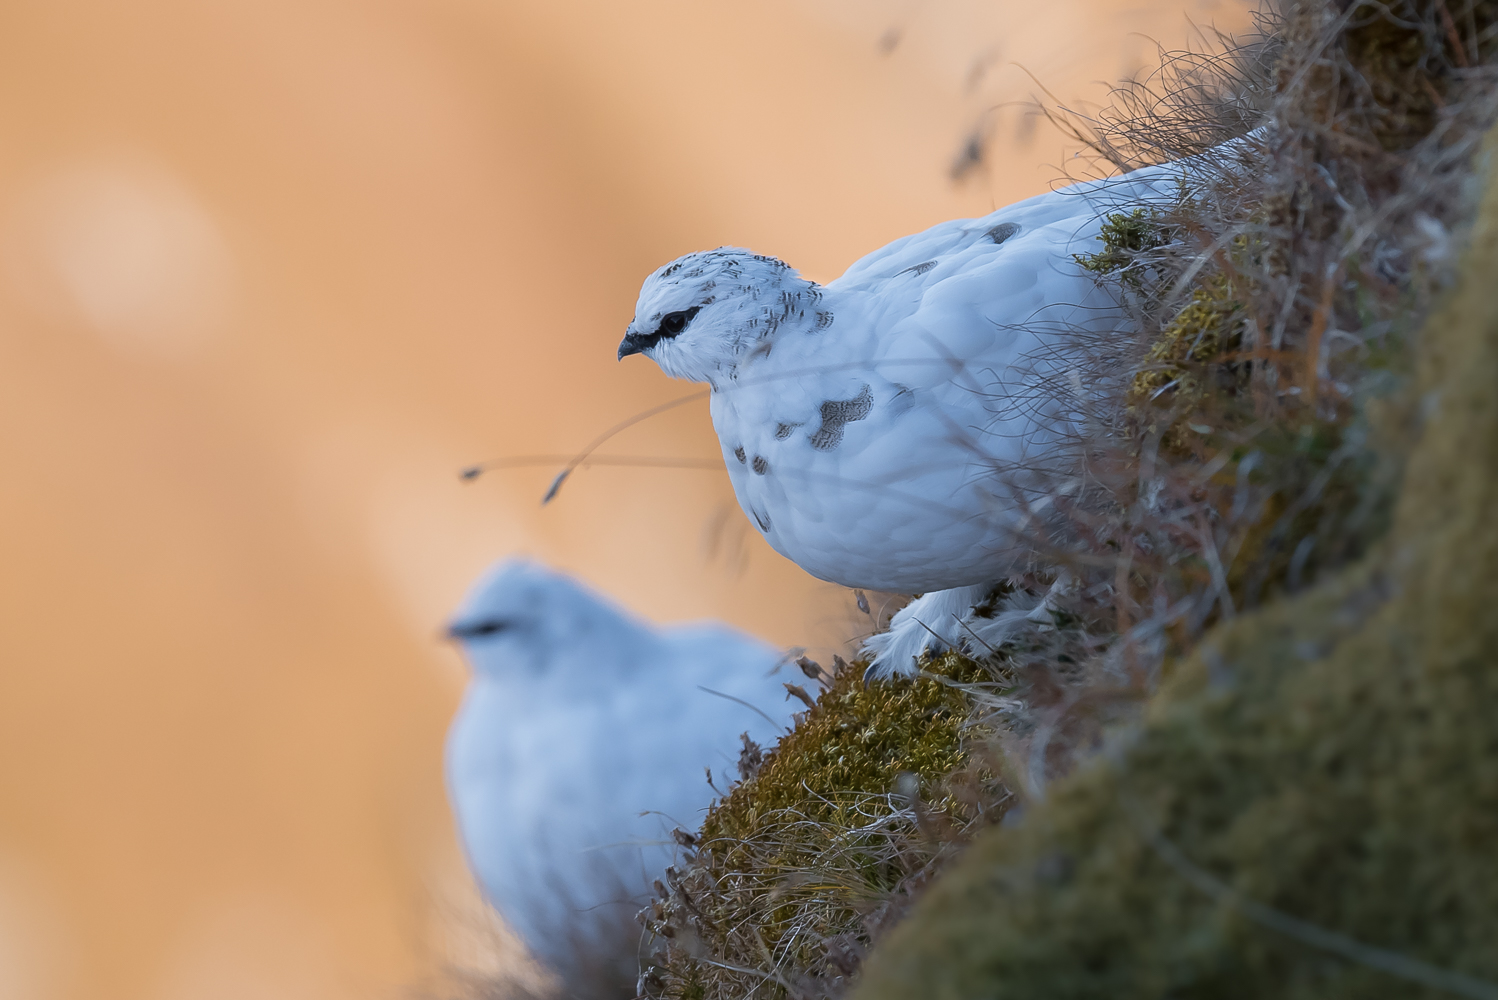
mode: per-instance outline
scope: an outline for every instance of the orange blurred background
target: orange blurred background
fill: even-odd
[[[461,953],[475,904],[453,842],[441,784],[441,741],[465,674],[435,632],[472,577],[493,558],[523,550],[574,571],[655,621],[717,616],[784,645],[836,646],[861,628],[845,592],[810,579],[746,532],[721,473],[600,467],[578,473],[550,507],[537,504],[553,468],[496,473],[464,486],[455,471],[486,457],[572,451],[618,420],[689,390],[640,360],[618,365],[613,356],[643,275],[681,252],[732,243],[779,255],[821,280],[896,236],[1045,190],[1068,152],[1060,136],[1015,105],[1037,91],[1026,70],[1063,100],[1102,98],[1102,86],[1186,41],[1196,23],[1242,24],[1241,11],[1183,0],[645,2],[458,0],[9,0],[0,11],[0,819],[0,998],[162,1000],[397,996]],[[621,454],[716,456],[703,403],[634,427],[608,446]],[[978,122],[992,134],[986,163],[956,184],[947,169]]]

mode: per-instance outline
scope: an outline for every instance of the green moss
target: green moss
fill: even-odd
[[[926,665],[929,676],[864,685],[857,669],[842,670],[797,727],[767,754],[754,780],[739,784],[709,812],[701,832],[705,842],[741,843],[756,836],[770,818],[790,808],[813,821],[842,825],[853,822],[847,792],[888,792],[901,773],[913,773],[929,784],[958,769],[965,757],[959,734],[970,704],[961,690],[935,678],[968,683],[986,676],[970,661],[951,653]]]
[[[1120,273],[1132,284],[1138,285],[1139,257],[1170,242],[1162,214],[1158,209],[1140,207],[1128,213],[1112,213],[1105,220],[1096,238],[1103,243],[1103,249],[1092,254],[1072,256],[1083,269],[1099,276],[1112,275]]]
[[[1352,447],[1350,437],[1368,435],[1367,427],[1307,418],[1303,424],[1269,428],[1254,439],[1255,468],[1246,478],[1275,484],[1255,518],[1242,524],[1233,539],[1234,557],[1225,574],[1237,607],[1257,607],[1322,575],[1323,570],[1341,568],[1361,557],[1387,533],[1403,461],[1388,442]],[[1216,477],[1226,496],[1247,457],[1246,453]]]
[[[1225,276],[1213,275],[1193,291],[1190,301],[1173,318],[1150,347],[1127,392],[1125,402],[1126,410],[1151,433],[1160,433],[1165,447],[1183,449],[1182,435],[1217,415],[1202,417],[1203,405],[1236,387],[1237,373],[1245,368],[1224,358],[1240,347],[1243,307]]]
[[[839,992],[883,918],[985,820],[985,807],[1007,797],[997,779],[971,754],[964,729],[972,704],[963,685],[988,681],[990,674],[960,655],[948,654],[926,663],[926,676],[863,685],[861,663],[842,668],[789,735],[765,755],[757,770],[710,810],[698,839],[696,854],[681,872],[671,871],[663,891],[646,915],[646,926],[660,944],[645,980],[649,996],[683,998],[785,995],[805,988],[820,996]]]
[[[1312,592],[1217,627],[1172,678],[1127,749],[1064,780],[1017,827],[989,832],[931,890],[870,964],[858,1000],[976,998],[1366,998],[1498,994],[1498,657],[1498,401],[1498,303],[1488,289],[1498,268],[1498,185],[1490,185],[1459,288],[1451,303],[1425,326],[1422,386],[1438,406],[1412,456],[1389,538],[1377,553]]]

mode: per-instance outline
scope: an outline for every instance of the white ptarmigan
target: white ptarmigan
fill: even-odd
[[[1204,156],[1074,185],[1019,202],[982,218],[951,221],[894,242],[854,263],[840,278],[821,286],[775,258],[729,247],[682,256],[646,278],[618,357],[643,352],[671,376],[710,384],[712,418],[739,504],[771,545],[813,575],[845,586],[923,595],[896,615],[888,632],[870,638],[871,677],[910,672],[925,648],[961,644],[968,626],[961,620],[1035,548],[1026,531],[1076,435],[1075,410],[1054,387],[1068,385],[1080,341],[1121,331],[1125,320],[1116,298],[1073,258],[1098,251],[1097,237],[1106,214],[1172,202],[1195,171],[1217,161]]]
[[[634,928],[634,915],[674,855],[673,828],[695,831],[714,794],[703,768],[727,776],[741,752],[741,732],[760,744],[777,738],[792,719],[785,686],[774,675],[783,658],[775,649],[724,626],[705,623],[658,629],[636,619],[569,577],[527,560],[501,562],[478,581],[448,629],[471,661],[472,677],[447,739],[446,773],[449,796],[467,858],[487,897],[536,955],[567,979],[578,968],[617,953],[619,927]],[[630,967],[619,975],[634,985],[632,941]]]

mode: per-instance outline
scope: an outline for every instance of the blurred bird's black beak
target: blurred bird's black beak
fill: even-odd
[[[642,336],[630,331],[624,338],[619,346],[617,358],[621,360],[628,356],[641,353],[654,341],[648,336]]]

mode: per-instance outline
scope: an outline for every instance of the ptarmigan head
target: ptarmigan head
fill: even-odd
[[[624,660],[654,638],[647,628],[575,580],[531,561],[517,558],[499,563],[477,582],[448,626],[447,635],[461,644],[476,673],[497,677],[514,677],[551,673],[574,666],[594,665],[599,658]]]
[[[655,271],[643,284],[633,319],[619,348],[618,358],[641,353],[655,361],[669,376],[713,384],[734,379],[747,354],[768,346],[787,325],[821,329],[832,323],[831,312],[819,307],[822,296],[820,288],[780,260],[739,248],[723,247],[715,250],[688,254]]]

